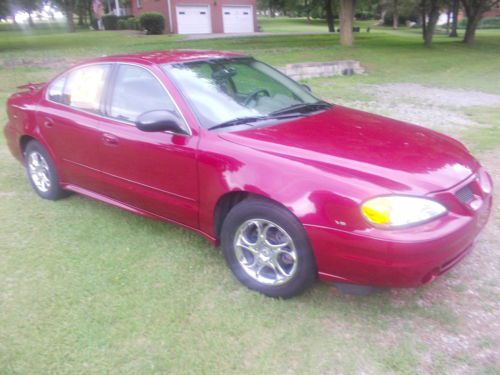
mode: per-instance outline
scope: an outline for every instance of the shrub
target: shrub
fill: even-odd
[[[375,18],[375,16],[373,12],[369,11],[359,11],[355,13],[355,18],[358,20],[371,20]]]
[[[102,17],[103,27],[104,25],[105,30],[117,30],[118,28],[118,17],[115,15],[106,15]]]
[[[136,17],[132,17],[127,20],[128,22],[128,27],[126,28],[133,30],[141,30],[141,26],[140,19]]]
[[[485,18],[480,21],[479,28],[482,29],[500,29],[500,17],[496,16],[498,17],[493,17]]]
[[[117,24],[117,28],[120,30],[124,30],[129,29],[129,23],[127,19],[118,19]]]
[[[141,14],[140,19],[140,23],[142,27],[147,31],[147,34],[162,34],[164,27],[164,18],[162,14],[157,12],[149,12]]]
[[[500,17],[491,17],[487,18],[480,19],[477,29],[500,29]],[[463,18],[458,24],[458,28],[463,29],[465,29],[467,24],[467,18]]]

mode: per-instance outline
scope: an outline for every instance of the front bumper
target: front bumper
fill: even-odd
[[[351,232],[311,225],[305,225],[316,258],[320,278],[325,280],[383,287],[417,287],[429,282],[446,272],[463,259],[472,249],[474,241],[486,223],[490,214],[492,205],[492,193],[482,191],[478,176],[475,175],[450,190],[433,193],[429,196],[446,204],[449,210],[447,214],[428,223],[409,228],[397,230],[387,230],[372,228],[362,231]],[[465,186],[470,186],[473,193],[473,200],[467,203],[458,201],[457,194]]]

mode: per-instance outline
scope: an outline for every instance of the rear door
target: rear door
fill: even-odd
[[[196,156],[197,136],[190,136],[161,132],[146,133],[136,128],[134,122],[140,114],[153,110],[168,110],[174,112],[189,130],[188,126],[160,80],[148,69],[142,66],[126,64],[117,64],[106,108],[107,119],[102,123],[99,148],[101,160],[101,170],[104,175],[104,194],[128,205],[191,227],[198,227],[198,186]]]
[[[90,190],[95,191],[99,190],[99,170],[100,160],[96,149],[99,145],[101,133],[99,127],[102,120],[102,107],[105,87],[111,68],[111,64],[93,64],[77,68],[58,78],[49,86],[46,96],[37,113],[37,119],[41,135],[55,158],[57,163],[61,181]]]

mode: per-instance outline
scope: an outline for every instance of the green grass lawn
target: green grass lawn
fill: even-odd
[[[126,374],[130,373],[215,374],[249,373],[334,374],[498,373],[499,333],[492,326],[498,316],[498,232],[489,228],[472,257],[443,278],[419,290],[391,290],[361,298],[341,294],[331,285],[318,283],[306,294],[288,301],[270,299],[242,288],[225,266],[222,255],[197,234],[168,224],[148,220],[76,195],[57,202],[42,201],[31,191],[21,166],[10,156],[2,137],[0,141],[0,352],[0,374]],[[416,31],[377,29],[356,35],[355,47],[339,47],[337,35],[270,36],[184,42],[180,36],[144,36],[126,32],[32,33],[0,32],[0,104],[4,109],[6,98],[22,83],[47,80],[65,65],[86,57],[122,52],[174,48],[209,48],[243,51],[278,66],[293,62],[359,59],[367,69],[367,75],[307,81],[316,93],[334,98],[363,99],[358,85],[406,82],[500,94],[500,31],[478,31],[478,44],[471,48],[444,36],[437,36],[434,48],[425,49]],[[470,109],[468,116],[489,127],[487,131],[471,129],[461,136],[485,157],[499,148],[499,108]],[[289,32],[290,20],[261,20],[264,31]],[[299,20],[304,32],[323,28],[315,22],[311,27]],[[5,111],[1,111],[0,122],[6,123]]]

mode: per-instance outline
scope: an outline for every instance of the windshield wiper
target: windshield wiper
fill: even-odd
[[[311,112],[323,109],[330,108],[331,104],[323,101],[319,101],[315,103],[301,103],[290,106],[270,113],[271,116],[286,114],[296,112]]]
[[[300,114],[288,115],[284,116],[280,116],[272,114],[273,115],[257,116],[241,117],[230,120],[213,126],[207,129],[211,130],[228,127],[241,124],[248,124],[260,121],[278,119],[283,119],[295,117],[300,116]]]

